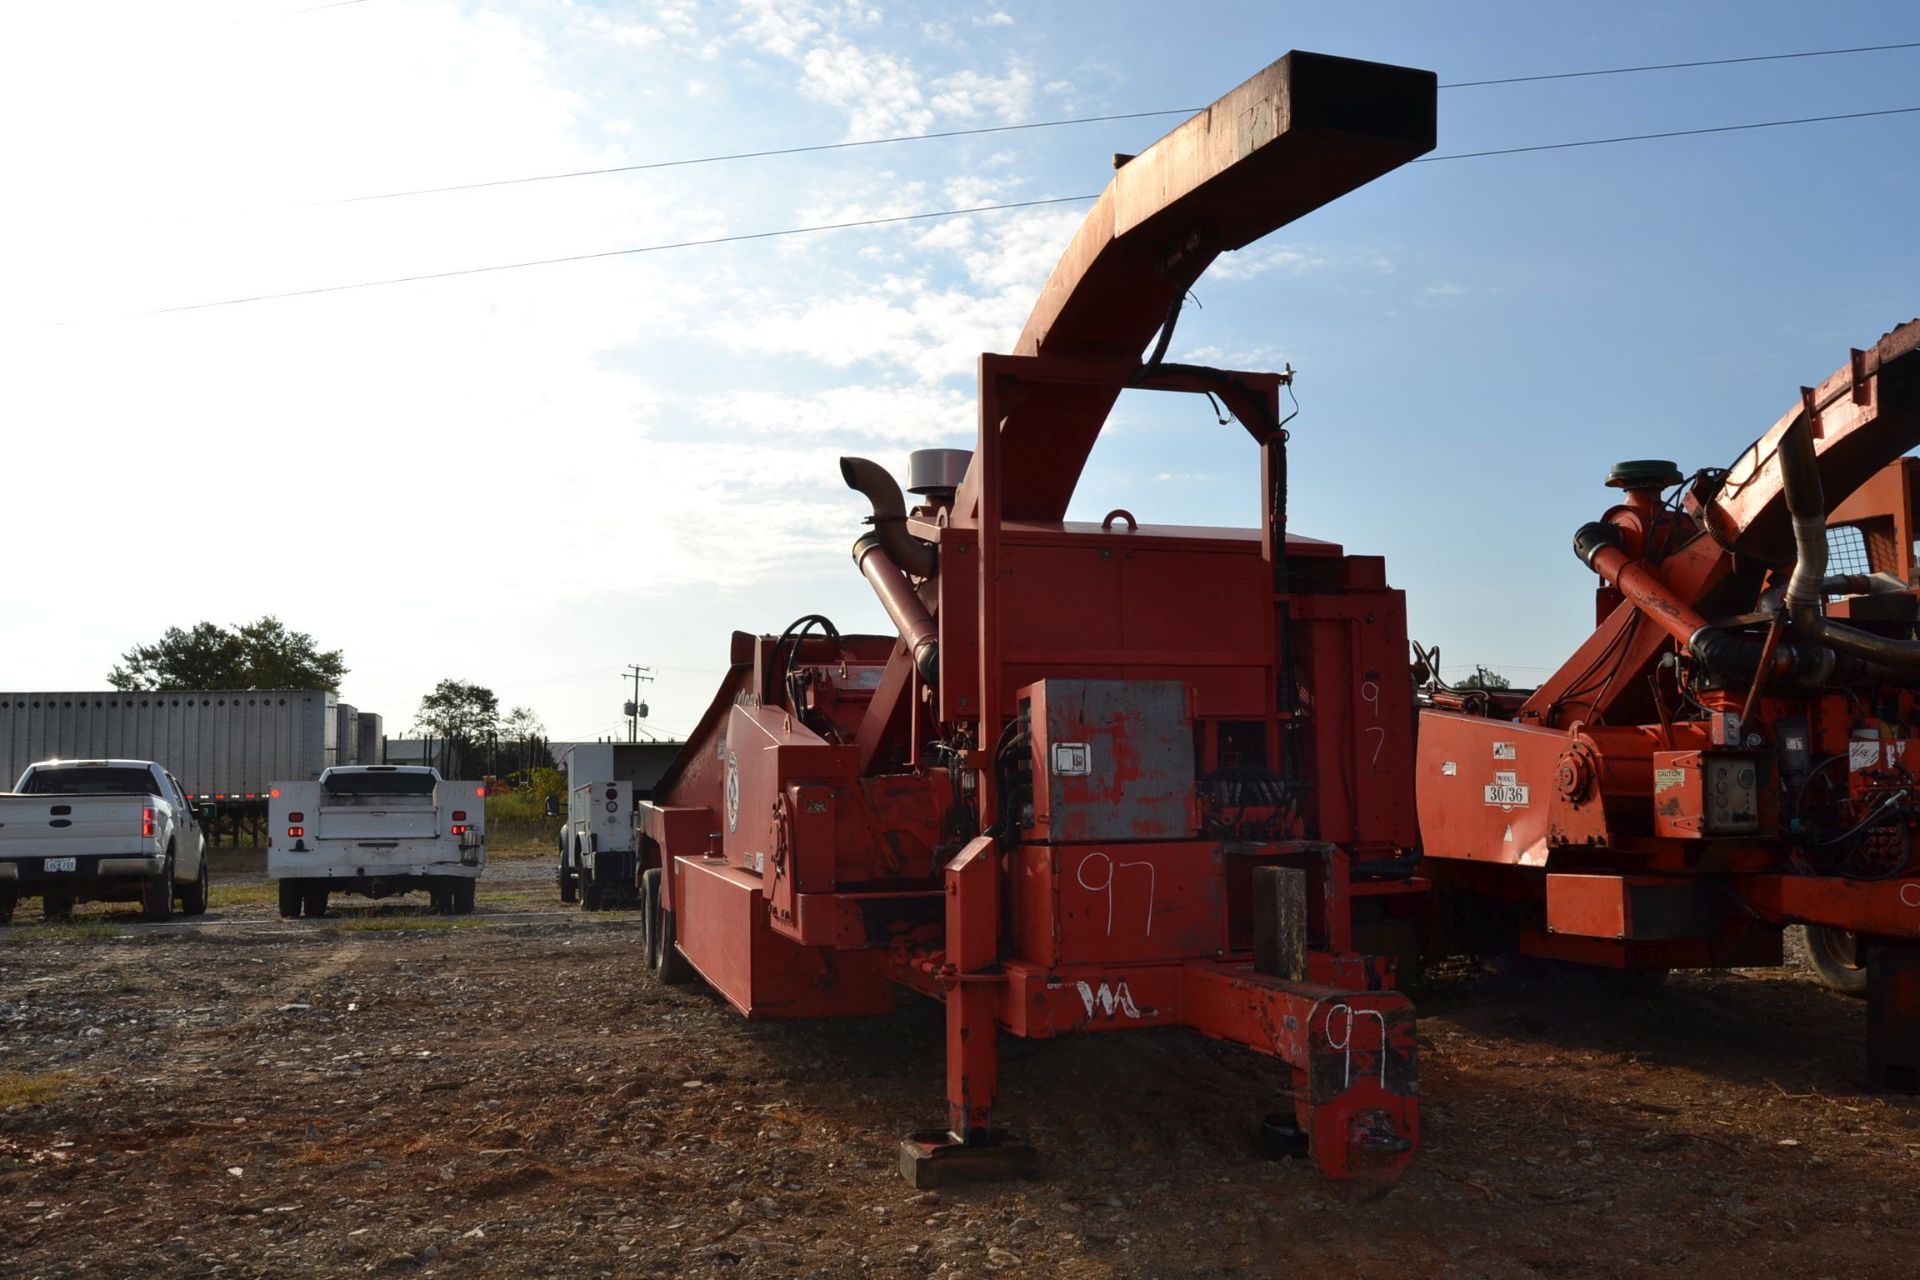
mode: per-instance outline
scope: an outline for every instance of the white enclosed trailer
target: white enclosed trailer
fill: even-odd
[[[340,761],[338,700],[332,692],[310,690],[109,691],[0,692],[0,776],[14,778],[32,762],[54,759],[141,759],[162,761],[187,790],[190,801],[218,801],[229,814],[250,804],[262,808],[274,780],[310,780]]]

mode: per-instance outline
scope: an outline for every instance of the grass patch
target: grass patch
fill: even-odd
[[[118,925],[106,920],[91,920],[71,923],[22,924],[0,941],[19,943],[23,942],[63,939],[87,941],[111,940],[122,936]]]
[[[384,915],[340,920],[322,927],[321,932],[331,934],[339,933],[384,932],[419,930],[441,930],[474,926],[485,922],[472,918],[454,919],[437,916],[400,916]]]
[[[222,884],[216,879],[210,890],[210,908],[277,904],[277,884],[271,882],[263,884]]]
[[[73,1073],[63,1071],[30,1073],[24,1072],[0,1071],[0,1111],[43,1103],[58,1097],[64,1090]]]

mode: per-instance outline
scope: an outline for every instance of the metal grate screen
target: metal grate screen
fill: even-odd
[[[1858,527],[1841,525],[1829,527],[1827,531],[1828,562],[1827,569],[1828,574],[1867,574],[1871,572],[1864,534]]]

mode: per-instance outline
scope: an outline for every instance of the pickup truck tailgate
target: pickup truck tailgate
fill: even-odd
[[[139,796],[38,795],[0,794],[0,857],[38,856],[41,852],[81,856],[133,853],[141,839],[144,817],[154,802]]]

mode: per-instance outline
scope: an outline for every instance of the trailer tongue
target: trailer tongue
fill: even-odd
[[[1172,365],[1162,358],[1185,291],[1219,252],[1244,245],[1432,148],[1435,78],[1425,72],[1294,52],[1124,164],[1066,251],[1011,356],[982,356],[977,451],[927,450],[912,458],[913,510],[883,467],[847,458],[842,473],[871,502],[873,529],[853,549],[898,635],[842,635],[824,617],[801,618],[780,637],[734,635],[730,673],[679,759],[638,814],[649,954],[663,978],[703,977],[749,1018],[888,1013],[901,986],[945,1002],[948,1031],[945,1124],[904,1143],[903,1170],[917,1183],[1005,1172],[1023,1159],[996,1116],[998,1038],[1184,1026],[1283,1061],[1268,1137],[1309,1151],[1324,1176],[1364,1189],[1388,1186],[1409,1161],[1419,1133],[1414,1017],[1392,960],[1413,912],[1412,704],[1404,669],[1405,605],[1378,559],[1290,533],[1279,392],[1288,375]],[[1117,396],[1128,387],[1219,397],[1259,448],[1262,525],[1248,530],[1152,526],[1118,510],[1098,524],[1062,520],[1086,458]]]

